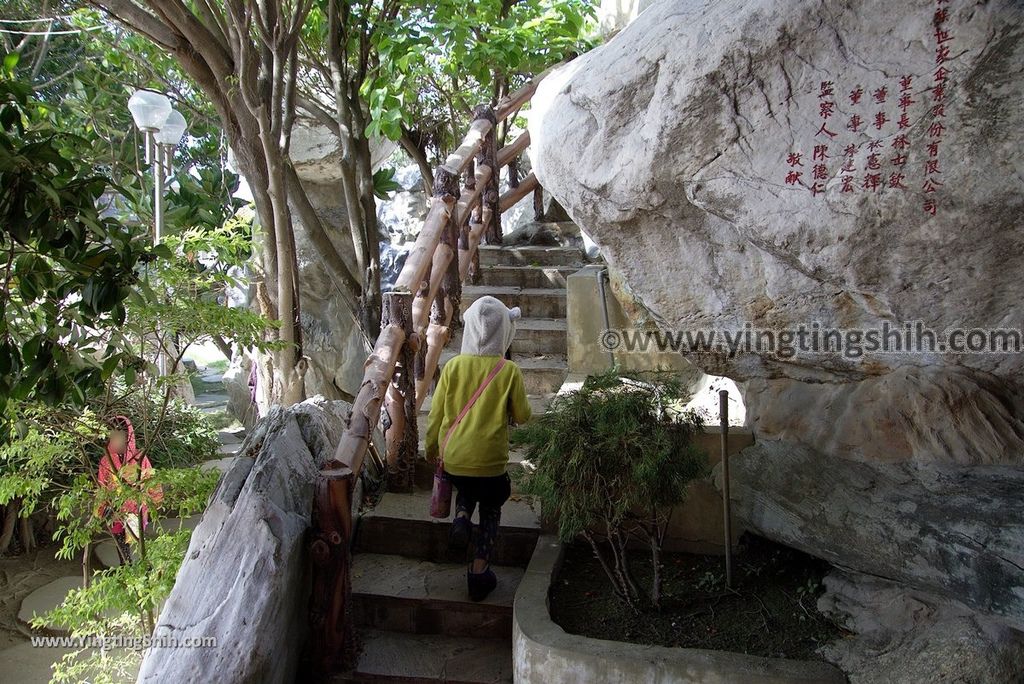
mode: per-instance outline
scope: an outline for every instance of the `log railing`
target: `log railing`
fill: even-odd
[[[383,423],[389,490],[411,490],[418,449],[417,413],[430,389],[443,350],[461,311],[461,285],[479,272],[479,244],[501,244],[501,213],[531,192],[540,193],[533,173],[520,181],[516,165],[510,170],[511,190],[499,196],[498,181],[501,168],[515,163],[530,141],[526,132],[499,150],[495,135],[499,123],[516,114],[532,97],[543,74],[493,107],[482,105],[474,110],[474,118],[461,145],[435,171],[431,204],[423,226],[392,291],[384,294],[381,331],[366,362],[363,381],[353,404],[350,420],[331,460],[320,473],[316,491],[311,553],[314,564],[314,590],[311,600],[313,668],[322,673],[352,664],[352,636],[349,593],[349,548],[353,527],[354,488],[376,425]]]

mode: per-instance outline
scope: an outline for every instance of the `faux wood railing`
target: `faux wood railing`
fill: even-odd
[[[479,245],[501,243],[501,214],[531,192],[535,192],[535,209],[539,204],[539,186],[533,174],[519,180],[517,159],[530,143],[528,131],[498,150],[495,134],[499,123],[516,114],[532,97],[543,74],[493,107],[483,105],[474,109],[474,119],[461,145],[435,170],[432,202],[423,226],[392,291],[384,294],[381,332],[367,360],[362,384],[353,404],[350,420],[333,457],[321,472],[316,486],[311,553],[314,565],[311,613],[313,668],[321,674],[349,667],[354,660],[350,603],[349,553],[353,524],[353,490],[375,427],[383,421],[390,490],[411,490],[418,451],[417,414],[430,389],[443,350],[461,311],[461,285],[479,272]],[[504,166],[509,166],[510,190],[500,196],[497,178]]]

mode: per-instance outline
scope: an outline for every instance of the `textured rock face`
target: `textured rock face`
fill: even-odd
[[[993,620],[972,614],[961,606],[951,605],[921,592],[910,592],[895,583],[854,573],[834,571],[825,578],[826,593],[819,598],[818,608],[858,636],[841,640],[826,647],[825,654],[828,659],[841,665],[853,684],[917,684],[921,682],[982,682],[994,684],[1019,680],[1024,662],[1024,634],[1006,627]]]
[[[341,287],[311,244],[306,229],[299,224],[296,231],[296,241],[302,302],[301,318],[304,336],[304,352],[311,360],[305,379],[307,397],[319,394],[331,399],[349,399],[355,395],[362,380],[363,366],[369,348],[355,321],[354,314],[342,299]],[[354,264],[354,255],[341,191],[337,184],[322,184],[303,179],[303,184],[336,249],[350,264]]]
[[[847,331],[920,321],[930,329],[1021,327],[1024,283],[1004,276],[1024,266],[1024,231],[1018,226],[1024,199],[1020,191],[1024,46],[1021,4],[1005,0],[978,5],[947,3],[951,53],[940,121],[933,113],[936,54],[933,0],[845,2],[691,1],[657,2],[608,43],[548,77],[534,101],[530,124],[537,177],[596,241],[635,294],[670,330],[792,330],[813,324]],[[743,381],[760,378],[846,385],[833,394],[854,391],[856,381],[883,376],[905,366],[929,367],[926,394],[968,394],[978,406],[1019,402],[1023,354],[890,354],[865,351],[862,355],[802,354],[785,360],[768,353],[742,353],[733,358],[708,354],[696,360],[706,371]],[[968,455],[913,447],[899,456],[923,461],[1020,462],[1024,424],[1015,419],[994,428],[1009,450]],[[792,385],[768,383],[757,386],[752,418]],[[934,121],[942,123],[937,175],[926,177]],[[990,427],[971,418],[951,445],[971,441]],[[902,78],[910,75],[907,130],[899,127]],[[883,405],[914,390],[914,384],[888,383],[894,397],[874,395]],[[876,164],[885,187],[870,191],[862,186]],[[819,194],[812,193],[814,166],[826,166]],[[891,174],[903,171],[907,191],[888,187]],[[770,434],[799,431],[799,425],[780,425],[773,415]],[[942,179],[937,193],[923,192],[928,177]],[[816,145],[828,145],[825,159],[813,160]],[[935,216],[923,210],[929,198],[938,198]],[[802,419],[827,425],[826,416],[812,413]],[[829,119],[821,118],[824,102],[834,102]],[[873,123],[877,111],[888,117],[879,130]],[[873,100],[880,88],[887,88],[884,105]],[[864,119],[855,134],[849,127],[855,115]],[[865,92],[855,106],[850,97],[858,87]],[[785,182],[793,170],[803,173],[797,183]],[[910,148],[893,148],[902,133]],[[891,161],[905,150],[906,167]],[[842,191],[847,174],[856,190]],[[790,154],[800,154],[799,166],[790,166]],[[824,82],[834,95],[821,97]],[[837,441],[862,439],[856,432]],[[842,171],[849,158],[855,173]]]
[[[314,481],[317,469],[332,455],[351,406],[343,402],[327,402],[317,397],[283,411],[277,407],[259,423],[243,445],[240,456],[222,478],[210,504],[192,536],[186,557],[157,625],[154,637],[182,640],[214,637],[216,648],[154,648],[145,656],[138,682],[195,681],[293,682],[307,631],[308,573],[305,535],[311,519]]]
[[[823,468],[821,455],[810,449],[776,441],[758,441],[733,460],[731,498],[734,510],[750,529],[833,562],[877,576],[895,579],[1001,618],[1024,631],[1024,506],[1020,506],[1024,483],[1024,470],[1002,466],[960,468],[932,466],[924,469],[908,464],[868,464],[834,458]]]
[[[330,399],[351,399],[358,390],[368,347],[354,320],[354,315],[342,299],[339,284],[310,242],[306,227],[302,225],[297,213],[293,211],[302,303],[302,322],[304,334],[304,352],[311,360],[305,380],[307,396],[321,395]],[[310,200],[320,217],[337,252],[350,265],[354,263],[354,255],[340,180],[340,142],[323,126],[304,119],[297,123],[293,134],[291,158]],[[385,162],[396,148],[391,141],[379,141],[371,146],[372,163],[375,169]]]

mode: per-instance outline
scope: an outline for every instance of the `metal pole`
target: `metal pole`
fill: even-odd
[[[152,164],[154,179],[154,245],[160,244],[163,230],[164,160],[165,151],[164,146],[156,142],[152,132],[147,132],[147,144],[153,147]],[[159,327],[156,332],[158,340],[157,355],[157,364],[159,376],[163,376],[167,374],[166,356],[163,351],[163,345],[161,340]]]
[[[601,299],[604,329],[606,331],[610,329],[610,320],[606,295],[605,282],[607,275],[607,268],[602,268],[596,272],[599,293]],[[613,349],[609,348],[607,351],[609,358],[610,368],[614,368],[616,364],[615,355]]]
[[[721,449],[721,456],[723,472],[723,504],[726,571],[726,582],[727,588],[732,588],[733,584],[732,565],[732,541],[730,495],[730,483],[728,441],[728,391],[723,389],[719,391],[720,405]]]

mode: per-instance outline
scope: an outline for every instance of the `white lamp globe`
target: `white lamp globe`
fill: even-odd
[[[147,90],[137,90],[128,101],[128,106],[137,127],[143,130],[156,130],[161,128],[172,110],[171,104],[168,98],[163,94]]]
[[[179,111],[172,109],[160,129],[156,131],[154,136],[157,142],[164,145],[177,146],[181,140],[187,128],[187,123],[183,116]]]

